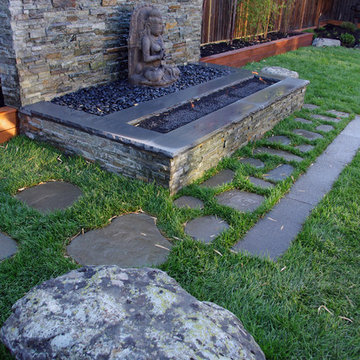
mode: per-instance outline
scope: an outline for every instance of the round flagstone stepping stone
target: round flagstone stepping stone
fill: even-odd
[[[285,136],[272,136],[270,137],[266,139],[265,140],[269,141],[267,142],[275,143],[279,143],[285,145],[289,145],[291,143],[291,139]]]
[[[321,125],[317,127],[316,126],[316,130],[322,131],[325,132],[329,132],[335,129],[334,128],[334,127],[330,125]]]
[[[337,111],[335,110],[329,110],[331,111],[326,111],[329,113],[341,118],[348,117],[349,115],[349,113]]]
[[[201,202],[201,200],[191,196],[182,196],[174,201],[174,205],[178,207],[179,208],[184,208],[199,209],[203,209],[204,205],[202,200]]]
[[[310,151],[315,147],[311,145],[302,144],[302,145],[295,146],[294,148],[299,150],[300,151],[304,153],[306,153]]]
[[[232,170],[226,169],[221,171],[217,174],[210,178],[199,186],[205,187],[209,187],[211,188],[227,184],[232,182],[235,175],[235,174]]]
[[[57,210],[62,210],[71,206],[82,194],[81,190],[75,185],[65,182],[56,181],[54,182],[49,182],[28,188],[18,193],[15,197],[31,207],[43,213],[48,213]]]
[[[304,104],[303,107],[304,109],[313,110],[318,109],[319,107],[319,106],[312,104]]]
[[[271,183],[258,178],[250,176],[248,179],[253,185],[266,189],[268,188],[272,188],[275,186]]]
[[[306,119],[300,118],[295,118],[294,121],[299,123],[306,124],[312,124],[312,121]]]
[[[254,158],[242,158],[244,159],[239,159],[240,162],[246,164],[250,165],[256,168],[263,168],[265,166],[263,162],[261,160]]]
[[[74,260],[83,265],[117,265],[123,267],[140,267],[152,265],[158,265],[166,261],[171,247],[171,243],[166,238],[162,236],[155,224],[155,219],[147,214],[136,213],[132,213],[117,217],[107,226],[103,228],[90,231],[73,239],[71,243],[67,247],[67,252]]]
[[[14,240],[2,233],[0,233],[0,261],[12,256],[17,252],[17,244]]]
[[[292,161],[301,162],[303,159],[300,157],[289,152],[281,150],[264,147],[261,147],[254,149],[254,154],[264,154],[275,155],[280,157],[288,161]]]
[[[185,233],[187,234],[196,240],[206,243],[210,243],[212,241],[221,233],[225,230],[229,228],[229,225],[223,220],[215,216],[205,216],[196,218],[188,222],[185,227]]]
[[[285,164],[283,164],[272,170],[267,174],[262,175],[268,179],[275,181],[281,181],[285,179],[290,176],[294,170],[294,169],[291,165]]]
[[[324,137],[320,134],[312,132],[307,130],[301,129],[296,129],[292,131],[294,132],[293,133],[297,135],[301,136],[309,140],[314,140],[319,139]]]
[[[341,121],[342,119],[330,117],[322,115],[312,115],[310,116],[316,119],[324,121],[333,122],[337,123]]]
[[[260,205],[265,197],[252,193],[243,191],[235,190],[230,190],[217,195],[215,198],[220,205],[224,205],[243,212],[252,211],[256,210]]]

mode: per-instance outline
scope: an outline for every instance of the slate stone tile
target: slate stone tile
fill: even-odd
[[[360,138],[360,116],[356,116],[355,119],[348,124],[341,134],[355,137]]]
[[[201,200],[191,196],[182,196],[174,201],[174,205],[178,207],[179,208],[184,208],[199,209],[203,209],[204,205],[202,200],[201,202]]]
[[[146,214],[139,214],[133,213],[120,216],[116,218],[108,225],[101,229],[92,230],[73,239],[71,243],[67,247],[67,252],[74,260],[83,265],[117,265],[121,267],[140,267],[154,265],[158,265],[166,261],[171,248],[171,243],[161,234],[156,226],[154,218]]]
[[[235,174],[232,170],[226,169],[221,171],[217,174],[210,178],[206,181],[200,185],[200,186],[213,188],[222,185],[227,184],[232,182],[235,175]]]
[[[307,130],[301,129],[294,129],[293,132],[295,134],[304,137],[309,140],[314,140],[323,138],[324,137],[320,134],[312,132]]]
[[[344,165],[342,163],[334,161],[329,162],[329,160],[325,157],[319,156],[315,164],[310,167],[306,173],[306,176],[301,176],[292,187],[287,197],[291,199],[303,202],[308,204],[315,205],[319,202],[328,191],[330,191],[335,180],[339,175],[342,170]]]
[[[334,140],[327,148],[319,157],[319,161],[329,162],[330,163],[335,161],[347,164],[352,160],[360,146],[360,136],[358,137],[346,135],[344,134],[345,130],[340,134]]]
[[[243,191],[235,190],[229,190],[218,195],[214,197],[220,205],[227,206],[240,211],[245,212],[249,211],[250,212],[256,210],[261,204],[265,197],[252,193]]]
[[[48,213],[57,210],[63,210],[72,205],[82,194],[81,190],[76,186],[72,184],[64,182],[54,181],[56,182],[49,182],[28,188],[16,194],[15,198],[43,213]]]
[[[339,118],[344,118],[349,117],[349,113],[333,110],[328,111],[326,112],[331,114],[334,115]]]
[[[330,125],[320,125],[316,127],[316,130],[325,132],[329,132],[333,130],[335,130],[333,129],[335,128]]]
[[[302,226],[312,209],[312,205],[307,204],[302,202],[286,198],[283,198],[278,204],[247,233],[243,239],[239,240],[232,250],[239,252],[246,252],[256,256],[265,257],[269,256],[274,261],[286,251],[301,230]]]
[[[315,147],[312,145],[303,144],[301,145],[295,146],[294,148],[299,150],[300,151],[304,153],[306,153],[312,150]]]
[[[317,115],[311,115],[311,117],[319,120],[331,122],[337,123],[341,121],[342,119],[330,117],[322,115],[315,114]]]
[[[291,139],[285,136],[271,136],[271,137],[264,139],[268,141],[268,142],[275,143],[279,143],[285,145],[289,145],[291,143]]]
[[[264,147],[260,147],[253,150],[254,154],[266,154],[279,156],[287,161],[292,161],[301,162],[303,159],[300,157],[289,152],[281,150]]]
[[[205,216],[196,218],[188,222],[185,227],[185,233],[187,234],[196,240],[206,243],[209,243],[215,239],[219,235],[224,231],[229,228],[229,225],[223,220],[215,216]]]
[[[319,106],[311,104],[304,104],[303,107],[304,109],[313,110],[318,109],[319,107]]]
[[[281,181],[285,179],[290,176],[293,173],[294,169],[291,165],[286,164],[282,164],[269,172],[268,174],[264,174],[263,176],[270,180],[277,181]]]
[[[17,252],[17,243],[12,239],[4,234],[0,232],[0,261],[12,256]]]
[[[254,185],[265,189],[272,188],[275,186],[271,183],[255,177],[250,176],[249,178],[248,178],[250,182]]]
[[[242,158],[244,159],[239,159],[240,162],[246,164],[248,164],[254,167],[259,169],[260,168],[264,168],[265,165],[264,164],[261,160],[254,158]]]
[[[313,122],[309,120],[301,118],[295,118],[294,121],[299,123],[306,124],[312,124]]]

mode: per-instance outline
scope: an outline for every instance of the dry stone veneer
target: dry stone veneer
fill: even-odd
[[[34,103],[43,100],[49,100],[56,96],[77,90],[79,88],[106,82],[127,76],[127,43],[131,12],[140,2],[135,0],[104,0],[100,1],[86,0],[45,0],[39,1],[17,0],[9,0],[0,2],[0,70],[4,95],[6,104],[18,106]],[[202,0],[182,1],[151,0],[146,3],[155,4],[163,15],[166,30],[165,46],[170,63],[181,64],[192,61],[198,61],[200,54],[200,47],[202,12]]]

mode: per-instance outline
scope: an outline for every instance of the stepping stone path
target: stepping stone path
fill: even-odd
[[[341,121],[342,119],[330,117],[322,115],[311,115],[311,117],[316,119],[324,121],[333,122],[337,123]]]
[[[320,126],[316,127],[316,130],[325,132],[329,132],[335,129],[334,128],[334,127],[330,125],[318,125]]]
[[[14,240],[2,233],[0,233],[0,261],[12,256],[17,252],[17,244]]]
[[[312,132],[307,130],[301,129],[294,129],[293,132],[295,134],[303,137],[309,140],[314,140],[323,138],[324,137],[320,134]]]
[[[304,153],[306,153],[310,151],[314,148],[314,146],[305,144],[303,144],[301,145],[295,146],[294,148],[299,150],[300,151]]]
[[[71,206],[82,194],[81,190],[75,185],[65,182],[54,181],[56,182],[48,182],[28,188],[18,193],[15,197],[31,207],[43,213],[48,213],[57,210],[62,210]]]
[[[191,196],[182,196],[174,201],[174,205],[178,207],[179,208],[201,209],[205,208],[204,207],[204,205],[202,201],[201,200]]]
[[[329,113],[341,118],[349,117],[349,114],[347,113],[334,110],[329,110],[331,111],[326,111]]]
[[[309,120],[301,118],[295,118],[294,121],[299,123],[306,124],[312,124],[313,122]]]
[[[199,186],[205,187],[209,187],[212,188],[230,183],[232,182],[235,175],[235,174],[232,170],[227,169],[220,171],[220,172],[203,183]]]
[[[120,216],[114,219],[111,224],[103,228],[90,231],[73,239],[71,243],[67,247],[67,252],[74,260],[83,265],[117,265],[121,267],[140,267],[154,265],[158,265],[166,261],[172,245],[166,238],[162,236],[155,224],[155,219],[147,214],[135,213]]]
[[[256,210],[260,205],[264,199],[264,197],[256,194],[243,191],[235,190],[230,190],[217,195],[215,198],[220,205],[224,205],[243,212],[252,211]]]
[[[188,222],[185,227],[185,233],[187,234],[196,240],[200,241],[204,243],[209,243],[214,240],[217,236],[225,230],[229,228],[229,225],[223,220],[215,216],[204,216],[202,217],[196,218]]]
[[[250,176],[248,179],[253,185],[260,187],[264,189],[272,188],[275,186],[271,183],[258,178]]]
[[[304,109],[313,110],[318,109],[319,107],[319,106],[312,104],[304,104],[303,107]]]
[[[282,150],[275,149],[263,147],[258,148],[254,149],[254,154],[264,154],[275,155],[281,157],[287,161],[293,161],[300,162],[303,160],[302,158],[298,156]]]
[[[247,252],[254,255],[267,256],[275,260],[286,251],[301,230],[304,222],[312,210],[331,189],[334,183],[346,165],[350,163],[356,154],[360,147],[360,116],[356,116],[354,120],[343,130],[317,159],[313,165],[295,183],[290,190],[271,211],[254,226],[232,249],[238,251]]]
[[[279,143],[285,145],[289,145],[291,143],[291,139],[285,136],[272,136],[270,137],[266,139],[265,140],[269,141],[267,142],[275,143]]]
[[[264,168],[265,165],[264,164],[261,160],[253,158],[245,158],[238,160],[242,163],[247,164],[259,169],[260,168]]]
[[[285,179],[290,176],[294,170],[294,169],[291,165],[285,164],[283,164],[270,171],[268,174],[264,174],[263,176],[270,180],[275,181],[281,181]]]

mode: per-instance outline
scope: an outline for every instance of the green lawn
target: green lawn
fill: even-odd
[[[18,241],[20,249],[15,257],[0,263],[0,326],[10,314],[12,304],[33,286],[51,277],[57,276],[77,267],[65,254],[65,247],[78,232],[106,225],[111,217],[128,212],[142,210],[157,217],[160,229],[174,244],[168,261],[162,267],[188,291],[200,300],[212,301],[234,312],[263,349],[268,359],[358,359],[360,351],[359,310],[360,293],[359,286],[360,252],[360,152],[343,172],[332,190],[312,213],[293,245],[277,263],[230,252],[232,245],[287,192],[293,182],[315,159],[347,124],[347,119],[335,125],[335,130],[325,135],[323,139],[311,143],[291,133],[296,126],[294,116],[309,118],[310,111],[302,110],[278,124],[271,133],[290,136],[295,143],[308,143],[316,145],[301,164],[291,163],[297,169],[292,177],[270,190],[255,188],[247,180],[247,176],[264,174],[281,162],[279,158],[258,154],[267,166],[259,171],[239,162],[237,158],[250,155],[255,144],[248,145],[204,175],[202,181],[223,168],[229,168],[237,172],[234,182],[215,190],[198,187],[198,182],[182,190],[175,197],[186,194],[196,196],[205,202],[204,210],[180,210],[174,207],[168,191],[155,185],[134,181],[103,171],[96,165],[77,157],[67,157],[52,147],[21,137],[15,138],[0,148],[0,229]],[[330,49],[303,48],[299,50],[251,64],[247,68],[256,70],[267,65],[280,65],[299,72],[300,77],[311,81],[305,101],[322,106],[316,113],[324,114],[328,108],[360,115],[360,50],[342,48]],[[12,197],[18,189],[51,179],[60,179],[74,183],[82,189],[84,196],[70,209],[45,216],[23,205]],[[203,214],[216,214],[228,222],[231,227],[208,246],[194,241],[184,234],[183,223]],[[218,205],[213,198],[215,194],[230,188],[247,189],[266,196],[263,204],[255,213],[245,214]],[[0,359],[12,358],[0,344]],[[314,125],[303,125],[310,131],[323,122],[314,120]],[[289,150],[293,147],[278,145],[282,149]],[[260,140],[256,145],[266,144],[266,140]]]

